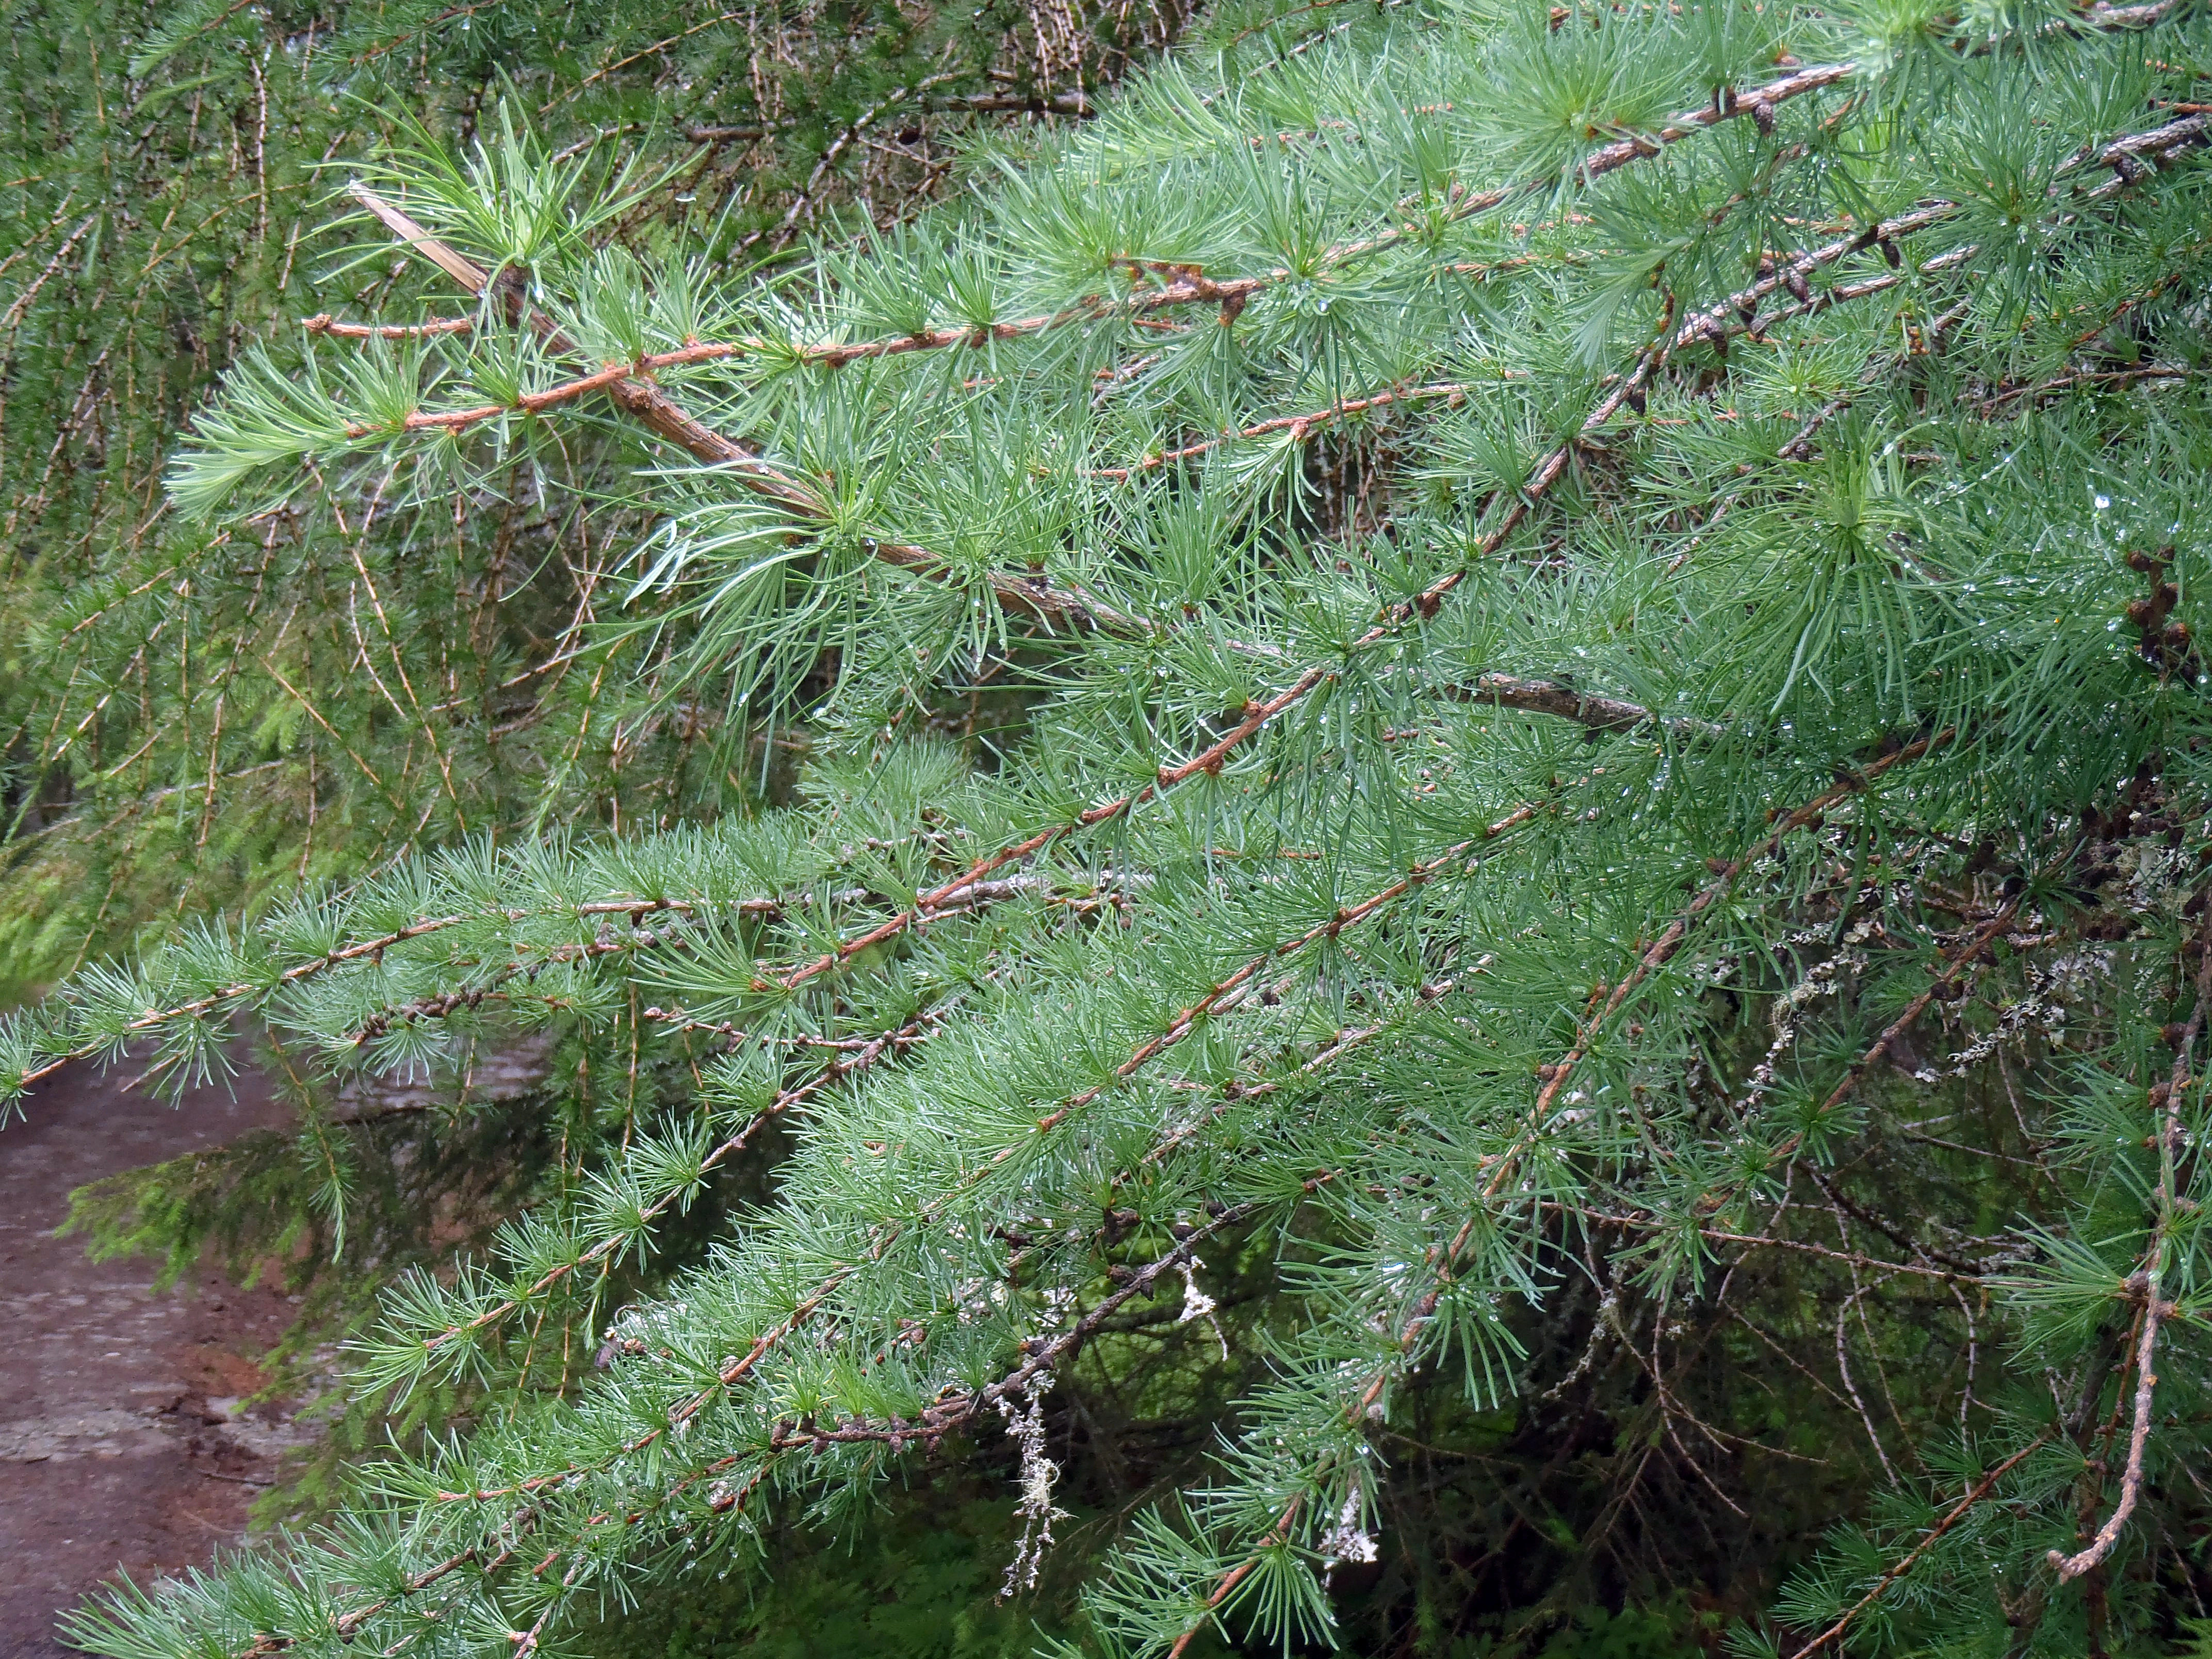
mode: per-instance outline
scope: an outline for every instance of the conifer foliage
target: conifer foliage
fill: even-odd
[[[193,522],[169,510],[161,483],[179,430],[217,379],[257,346],[295,369],[311,316],[377,306],[406,269],[385,242],[353,249],[325,199],[338,165],[388,142],[499,143],[502,118],[522,118],[572,159],[628,155],[655,185],[597,234],[634,248],[668,245],[732,264],[781,257],[814,226],[847,217],[895,222],[949,187],[957,135],[1083,118],[1093,94],[1175,33],[1182,15],[1164,3],[1097,10],[1078,0],[954,9],[770,0],[708,13],[653,0],[582,8],[364,2],[356,5],[18,0],[8,7],[0,155],[0,945],[10,988],[50,981],[157,917],[262,902],[302,881],[350,878],[406,849],[512,824],[663,823],[715,811],[738,787],[713,720],[666,715],[652,633],[607,639],[598,632],[605,561],[635,539],[618,507],[636,447],[579,441],[447,495],[299,491],[253,522]]]
[[[1224,28],[960,201],[755,283],[609,234],[649,181],[562,157],[505,117],[465,156],[402,145],[358,171],[362,230],[410,252],[419,285],[378,315],[317,319],[307,359],[243,363],[168,476],[184,514],[255,515],[302,489],[432,499],[603,431],[653,444],[625,574],[681,653],[684,696],[804,735],[809,756],[791,805],[661,832],[453,846],[76,981],[0,1032],[7,1080],[144,1038],[187,1073],[246,1008],[340,1071],[434,1065],[457,1045],[548,1026],[624,1058],[647,1103],[568,1200],[514,1222],[492,1257],[396,1285],[359,1374],[396,1392],[468,1380],[497,1401],[468,1431],[377,1462],[329,1528],[83,1613],[77,1638],[111,1656],[532,1652],[602,1606],[761,1556],[780,1527],[858,1514],[915,1462],[1003,1443],[1016,1498],[1005,1591],[1032,1591],[1071,1520],[1062,1406],[1144,1372],[1164,1331],[1238,1391],[1207,1404],[1210,1444],[1086,1559],[1076,1649],[1144,1655],[1337,1641],[1358,1575],[1393,1570],[1408,1463],[1439,1411],[1532,1433],[1604,1396],[1613,1449],[1556,1444],[1601,1486],[1584,1542],[1632,1572],[1685,1559],[1640,1505],[1697,1517],[1716,1556],[1798,1514],[1795,1571],[1729,1633],[1739,1653],[2147,1651],[2203,1590],[2207,1236],[2212,789],[2199,615],[2207,568],[2205,19],[2191,5],[1552,7],[1523,0],[1407,0]],[[775,1192],[660,1292],[614,1309],[575,1291],[639,1258],[733,1158],[779,1146]],[[597,1363],[544,1375],[549,1329],[584,1317]]]

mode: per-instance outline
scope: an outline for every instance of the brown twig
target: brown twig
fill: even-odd
[[[1083,477],[1118,482],[1206,453],[1228,441],[1250,440],[1279,431],[1287,432],[1292,444],[1303,441],[1313,430],[1344,416],[1398,404],[1442,399],[1454,405],[1464,400],[1470,388],[1466,383],[1452,382],[1384,392],[1367,397],[1345,400],[1324,409],[1301,415],[1271,417],[1235,431],[1148,456],[1128,466],[1084,470]]]
[[[390,340],[429,337],[466,333],[473,330],[473,320],[468,318],[435,319],[416,325],[365,325],[339,321],[327,312],[305,319],[301,326],[307,332],[342,338],[369,338]]]
[[[599,391],[647,429],[711,466],[726,470],[750,489],[807,521],[819,521],[829,510],[817,492],[749,447],[704,426],[631,365],[616,365],[546,393],[526,394],[524,401],[558,402]],[[1042,576],[1024,577],[994,572],[984,579],[1002,606],[1054,625],[1143,634],[1147,626],[1077,592],[1057,588]],[[441,242],[407,216],[359,184],[352,195],[388,229],[470,293],[484,295],[492,286],[493,276]],[[568,357],[581,355],[577,344],[547,314],[527,304],[519,287],[501,276],[501,289],[513,319],[527,326],[554,352]],[[866,545],[877,561],[933,580],[949,580],[954,573],[943,556],[916,544],[872,539]],[[732,356],[742,347],[695,343],[664,356],[663,367]],[[484,410],[459,411],[470,421],[490,417]],[[450,419],[414,416],[426,425],[451,424]]]
[[[2160,1318],[2172,1309],[2160,1296],[2166,1249],[2177,1215],[2176,1166],[2182,1134],[2181,1111],[2188,1091],[2197,1084],[2189,1070],[2192,1048],[2203,1030],[2212,997],[2212,927],[2198,941],[2202,959],[2197,982],[2197,1000],[2176,1045],[2173,1066],[2159,1104],[2164,1109],[2158,1135],[2160,1165],[2157,1216],[2138,1275],[2143,1303],[2136,1359],[2136,1383],[2128,1450],[2119,1500],[2088,1545],[2072,1557],[2053,1549],[2047,1558],[2063,1583],[2081,1576],[2106,1560],[2140,1499],[2157,1378],[2152,1367]]]
[[[1688,736],[1715,737],[1725,731],[1720,725],[1691,717],[1660,715],[1642,706],[1625,700],[1584,691],[1556,682],[1492,673],[1480,675],[1470,685],[1449,687],[1443,693],[1452,700],[1547,715],[1579,724],[1595,733],[1627,732],[1653,724]]]
[[[1831,1626],[1798,1651],[1798,1659],[1803,1659],[1837,1641],[1856,1617],[1905,1576],[1933,1546],[1993,1491],[2002,1477],[2049,1440],[2052,1431],[2047,1430],[1995,1467],[1952,1509],[1932,1527],[1917,1545],[1880,1577],[1873,1586]]]
[[[836,969],[864,951],[902,934],[975,883],[1030,858],[1079,831],[1120,819],[1193,776],[1217,775],[1231,755],[1277,717],[1337,676],[1334,663],[1310,665],[1290,684],[1267,697],[1247,704],[1236,725],[1206,747],[1177,763],[1160,765],[1152,782],[1109,801],[1098,804],[977,862],[963,875],[919,896],[913,905],[809,963],[781,975],[775,982],[787,991]],[[1512,502],[1474,548],[1468,563],[1442,575],[1415,596],[1387,607],[1380,619],[1346,647],[1347,653],[1364,650],[1394,636],[1407,625],[1433,617],[1445,598],[1466,579],[1476,560],[1487,557],[1500,548],[1562,474],[1577,447],[1604,424],[1646,383],[1665,357],[1672,303],[1658,331],[1662,339],[1587,416],[1576,434],[1553,450],[1513,495]]]
[[[1980,1275],[1953,1272],[1942,1268],[1885,1260],[1855,1252],[1841,1251],[1808,1241],[1776,1237],[1771,1234],[1748,1235],[1703,1225],[1697,1228],[1699,1236],[1713,1242],[1743,1245],[1747,1255],[1755,1249],[1776,1249],[1807,1254],[1880,1273],[1912,1274],[1952,1284],[1979,1285],[1984,1282]],[[1547,1200],[1539,1207],[1591,1222],[1641,1231],[1663,1231],[1668,1224],[1652,1216],[1612,1212]]]

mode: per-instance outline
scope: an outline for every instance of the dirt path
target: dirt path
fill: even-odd
[[[0,1659],[58,1659],[54,1617],[120,1567],[136,1578],[200,1563],[242,1535],[247,1510],[289,1436],[279,1413],[239,1412],[235,1401],[261,1385],[252,1359],[282,1334],[293,1312],[282,1294],[265,1287],[246,1292],[204,1271],[159,1297],[151,1294],[153,1265],[138,1260],[90,1263],[81,1238],[55,1239],[70,1189],[101,1176],[181,1155],[284,1119],[254,1077],[240,1078],[235,1100],[222,1086],[196,1091],[176,1110],[120,1088],[126,1074],[86,1067],[58,1076],[28,1103],[28,1120],[0,1130]]]

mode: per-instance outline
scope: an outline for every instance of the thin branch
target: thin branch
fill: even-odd
[[[1102,294],[1087,296],[1053,313],[988,325],[923,330],[889,339],[775,348],[804,362],[836,368],[855,362],[919,351],[975,347],[1119,314],[1139,315],[1184,305],[1218,304],[1225,320],[1234,319],[1255,295],[1290,281],[1309,279],[1314,273],[1277,268],[1259,276],[1216,282],[1192,264],[1126,262],[1134,279],[1158,282],[1118,298]],[[1573,170],[1575,182],[1585,184],[1736,116],[1750,116],[1795,98],[1838,83],[1856,73],[1851,64],[1835,64],[1802,69],[1746,94],[1726,93],[1710,105],[1676,115],[1656,132],[1617,140],[1592,152]],[[1489,191],[1451,196],[1447,217],[1463,221],[1520,196],[1557,189],[1560,177],[1553,173]],[[1317,269],[1326,270],[1396,246],[1414,233],[1395,228],[1329,247],[1318,257]]]
[[[770,1449],[821,1449],[833,1443],[882,1443],[900,1452],[909,1443],[932,1444],[1001,1401],[1020,1395],[1034,1380],[1065,1364],[1132,1299],[1152,1293],[1159,1279],[1178,1270],[1210,1238],[1252,1218],[1262,1206],[1255,1201],[1231,1206],[1189,1231],[1164,1255],[1124,1275],[1116,1269],[1117,1286],[1060,1336],[1025,1343],[1027,1356],[1020,1365],[984,1387],[951,1395],[929,1405],[912,1420],[854,1418],[820,1426],[779,1419],[771,1431]],[[1302,1189],[1310,1194],[1331,1178],[1326,1174],[1304,1180]]]
[[[1122,313],[1135,315],[1187,304],[1218,304],[1230,320],[1261,292],[1306,274],[1278,268],[1261,276],[1215,282],[1194,265],[1130,264],[1133,276],[1157,276],[1162,285],[1138,290],[1118,301],[1102,295],[1088,296],[1055,313],[994,324],[921,331],[889,339],[775,348],[765,341],[747,343],[757,349],[787,352],[802,362],[835,368],[859,361],[925,350],[973,348]],[[1656,133],[1623,139],[1599,149],[1574,170],[1577,182],[1585,184],[1699,131],[1740,115],[1759,115],[1771,122],[1774,105],[1848,80],[1856,71],[1850,64],[1805,68],[1745,94],[1727,90],[1714,104],[1676,116]],[[2202,141],[2209,118],[2192,114],[2154,131],[2117,141],[2094,158],[2116,170],[2116,179],[2091,194],[2099,197],[2129,181],[2128,162]],[[1454,197],[1449,217],[1455,221],[1473,216],[1520,195],[1557,188],[1556,174],[1486,191]],[[1317,264],[1324,270],[1405,241],[1409,231],[1394,230],[1325,249]],[[1760,292],[1784,285],[1789,273],[1778,270]],[[1957,206],[1945,202],[1928,222],[1955,214]],[[2111,12],[2114,21],[2163,7]],[[2115,21],[2101,26],[2117,28],[2139,27],[2136,22]],[[1796,270],[1797,280],[1826,258]],[[1887,239],[1870,233],[1861,246]]]
[[[392,946],[485,918],[482,913],[423,918],[393,931],[332,950],[285,968],[272,980],[240,981],[193,999],[143,1013],[121,1029],[120,1037],[126,1038],[176,1021],[205,1016],[229,1005],[267,994],[327,969],[364,958],[378,958]],[[632,919],[663,912],[690,913],[694,908],[687,902],[659,897],[647,900],[591,902],[560,912],[581,916],[617,916]],[[22,1075],[17,1084],[24,1090],[70,1064],[114,1047],[113,1041],[104,1038],[76,1047]],[[732,908],[739,914],[780,915],[784,908],[781,900],[742,900]],[[510,921],[520,921],[537,913],[520,909],[497,913]]]
[[[928,1012],[896,1030],[869,1040],[851,1054],[836,1054],[817,1073],[782,1091],[702,1159],[697,1170],[702,1177],[737,1156],[762,1128],[833,1085],[866,1069],[885,1052],[896,1053],[926,1039],[927,1028],[940,1020],[943,1015]],[[639,1212],[635,1229],[608,1236],[572,1261],[550,1267],[535,1281],[465,1322],[422,1339],[422,1347],[433,1352],[442,1345],[496,1323],[578,1269],[621,1253],[647,1225],[676,1205],[681,1194],[673,1189]]]
[[[1211,744],[1179,763],[1160,764],[1152,781],[1111,800],[1097,804],[978,861],[964,875],[918,896],[913,905],[821,956],[778,977],[786,991],[838,968],[862,951],[898,937],[957,897],[963,890],[1083,830],[1121,819],[1193,776],[1216,775],[1230,757],[1276,718],[1341,673],[1340,657],[1327,663],[1310,665],[1290,684],[1267,698],[1247,703],[1237,724]],[[1658,330],[1662,338],[1587,416],[1577,434],[1552,452],[1517,491],[1493,527],[1480,539],[1466,562],[1440,577],[1415,596],[1387,607],[1379,620],[1343,649],[1346,656],[1393,638],[1405,627],[1434,616],[1444,599],[1466,579],[1476,563],[1500,548],[1564,472],[1570,455],[1646,384],[1664,357],[1672,307]],[[1501,489],[1486,507],[1508,494]]]
[[[704,426],[629,365],[611,367],[558,392],[568,398],[602,390],[623,410],[655,434],[709,465],[725,469],[750,489],[807,521],[819,521],[829,514],[826,505],[815,492],[749,447]],[[1147,626],[1079,593],[1055,587],[1042,576],[1020,577],[994,572],[984,578],[1002,605],[1051,624],[1138,634]],[[351,193],[390,230],[470,293],[483,295],[492,287],[493,276],[358,183]],[[911,544],[872,540],[866,545],[878,561],[933,580],[949,580],[954,573],[942,556]],[[502,276],[500,290],[514,320],[526,324],[556,354],[580,356],[579,347],[549,316],[527,304],[518,287]],[[739,348],[696,344],[682,349],[674,360],[691,362],[732,354]]]
[[[1875,1584],[1832,1625],[1798,1651],[1798,1659],[1803,1659],[1837,1641],[1859,1613],[1884,1595],[1893,1584],[1906,1575],[1928,1550],[1994,1491],[2001,1479],[2050,1439],[2052,1431],[2047,1430],[1994,1468],[1950,1510],[1932,1527],[1918,1544],[1877,1579]]]
[[[1701,1225],[1697,1230],[1699,1236],[1713,1242],[1744,1245],[1746,1255],[1757,1249],[1766,1248],[1796,1251],[1874,1271],[1920,1276],[1954,1285],[1982,1285],[1985,1281],[1978,1275],[1884,1260],[1853,1252],[1839,1250],[1814,1243],[1762,1234],[1749,1235]],[[1612,1212],[1547,1200],[1539,1207],[1589,1221],[1653,1232],[1668,1229],[1669,1223],[1657,1217]]]
[[[472,319],[467,318],[434,319],[419,325],[364,325],[339,321],[328,313],[322,313],[306,319],[301,325],[310,334],[319,333],[343,338],[408,339],[467,333],[473,328]]]
[[[1470,685],[1447,687],[1442,694],[1455,701],[1547,715],[1582,725],[1595,733],[1632,731],[1653,724],[1682,734],[1711,737],[1721,735],[1726,728],[1714,723],[1686,716],[1662,716],[1643,706],[1621,699],[1583,691],[1554,681],[1523,678],[1510,675],[1492,673],[1480,675]]]
[[[2196,378],[2202,371],[2180,365],[2150,364],[2122,370],[2074,372],[2042,381],[2017,385],[2001,390],[1983,403],[1980,411],[1986,418],[2007,403],[2024,398],[2033,402],[2078,387],[2120,388],[2147,381],[2181,381]]]
[[[1463,402],[1470,389],[1468,384],[1455,381],[1385,392],[1359,398],[1349,399],[1307,414],[1268,418],[1233,432],[1148,456],[1129,466],[1085,470],[1083,477],[1120,482],[1200,455],[1232,441],[1250,440],[1278,432],[1287,432],[1292,445],[1303,441],[1312,431],[1343,416],[1399,404],[1442,399],[1453,405]]]
[[[739,348],[721,344],[695,344],[662,353],[641,355],[628,362],[611,363],[598,372],[537,391],[518,393],[512,402],[471,406],[457,410],[411,412],[395,423],[347,423],[346,437],[356,441],[386,432],[436,430],[455,432],[511,414],[535,414],[598,392],[613,391],[623,381],[646,376],[659,369],[721,360],[737,355]],[[424,331],[456,332],[424,325]],[[336,325],[321,331],[337,332]]]
[[[2176,1165],[2182,1137],[2181,1110],[2189,1089],[2197,1083],[2189,1070],[2191,1050],[2203,1030],[2212,996],[2212,927],[2198,940],[2202,960],[2197,978],[2196,1002],[2176,1045],[2172,1070],[2164,1090],[2163,1118],[2159,1133],[2160,1169],[2157,1217],[2138,1278],[2143,1298],[2143,1312],[2135,1363],[2137,1379],[2129,1446],[2118,1503],[2087,1546],[2072,1557],[2053,1549],[2046,1557],[2062,1582],[2069,1582],[2097,1566],[2108,1556],[2140,1498],[2157,1379],[2153,1369],[2156,1339],[2162,1316],[2172,1310],[2160,1296],[2166,1250],[2177,1216]]]
[[[796,236],[802,219],[810,216],[820,186],[839,157],[856,137],[888,110],[934,87],[960,78],[957,73],[948,72],[922,79],[910,86],[902,86],[854,117],[825,149],[774,231],[758,230],[742,239],[739,248],[749,249],[765,236],[770,238],[771,250],[781,252]]]
[[[635,52],[587,75],[560,96],[548,100],[537,112],[542,118],[560,104],[572,99],[599,81],[645,58],[659,53],[701,32],[747,15],[744,12],[732,10],[715,15]]]
[[[1851,1065],[1823,1100],[1817,1115],[1823,1120],[1841,1104],[1934,1002],[1950,999],[1983,955],[2008,930],[2026,896],[2025,886],[1947,956],[1945,969],[1895,1018]],[[1769,1155],[1777,1163],[1790,1157],[1803,1145],[1803,1130],[1788,1135]],[[2062,865],[2072,856],[2072,849],[2058,861]]]

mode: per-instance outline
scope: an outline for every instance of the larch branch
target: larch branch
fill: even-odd
[[[525,395],[550,404],[600,391],[647,428],[708,465],[726,469],[750,489],[808,522],[823,520],[827,509],[817,493],[752,450],[698,422],[631,364],[622,364],[544,393]],[[1042,576],[1025,578],[993,572],[984,578],[995,598],[1007,608],[1052,624],[1142,634],[1146,626],[1081,594],[1058,588]],[[492,276],[365,187],[356,185],[353,196],[391,231],[466,290],[481,295],[490,288]],[[951,580],[956,573],[942,556],[925,548],[895,541],[871,540],[869,551],[880,562],[935,581]],[[528,304],[514,284],[501,283],[509,313],[560,356],[581,356],[580,348],[549,316]],[[684,347],[657,367],[732,356],[739,347],[708,344]],[[471,423],[498,411],[459,411],[459,417],[409,417],[427,425]]]

